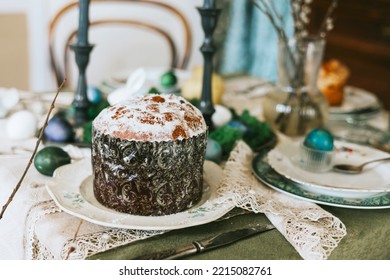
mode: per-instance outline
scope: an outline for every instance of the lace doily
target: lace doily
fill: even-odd
[[[253,212],[259,212],[264,213],[292,245],[304,259],[326,259],[346,234],[346,230],[345,226],[339,219],[315,204],[292,198],[263,185],[252,173],[251,168],[253,153],[249,146],[241,140],[232,151],[224,169],[224,176],[218,190],[222,200],[228,199],[232,200],[236,206]]]
[[[304,259],[326,259],[346,234],[345,226],[341,221],[315,204],[288,197],[265,186],[256,179],[251,173],[252,150],[243,142],[238,142],[225,165],[224,172],[218,191],[221,201],[228,200],[240,208],[248,211],[265,213],[268,218],[294,247]],[[27,217],[25,237],[25,258],[30,259],[83,259],[94,254],[139,240],[145,239],[167,231],[153,231],[118,229],[99,226],[69,215],[59,209],[53,200],[39,202],[30,209]],[[62,236],[54,240],[49,232],[54,227],[59,227],[56,232],[60,232]]]
[[[97,226],[69,215],[61,211],[53,200],[38,203],[31,208],[28,214],[26,222],[25,243],[25,258],[37,260],[56,259],[70,259],[68,260],[84,259],[89,256],[103,251],[160,234],[164,233],[164,231],[154,231],[132,230],[112,228]],[[47,244],[37,234],[38,228],[53,227],[53,221],[53,215],[61,215],[58,218],[62,224],[66,224],[80,225],[80,233],[75,236],[68,234],[57,245]],[[45,220],[50,220],[50,224],[46,223]],[[60,224],[54,222],[57,227]]]

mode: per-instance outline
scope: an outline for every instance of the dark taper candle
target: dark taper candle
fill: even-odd
[[[215,8],[215,0],[205,0],[204,3],[203,7],[206,8]]]
[[[78,41],[79,45],[88,45],[88,39],[89,19],[89,8],[90,0],[80,0],[79,3],[79,24],[77,36]]]

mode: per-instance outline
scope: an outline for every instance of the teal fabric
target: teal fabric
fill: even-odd
[[[234,73],[246,73],[268,80],[273,81],[277,81],[277,44],[278,36],[274,28],[267,17],[249,0],[232,0],[229,12],[229,21],[222,50],[222,56],[218,70],[222,74],[226,75]],[[274,1],[274,5],[279,14],[284,18],[285,27],[286,34],[291,37],[293,33],[293,22],[290,11],[289,0]]]

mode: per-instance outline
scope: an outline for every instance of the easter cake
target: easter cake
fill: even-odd
[[[150,216],[158,216],[176,213],[188,209],[201,199],[203,185],[203,166],[207,142],[207,127],[203,117],[199,110],[183,98],[172,94],[150,94],[142,96],[137,96],[104,109],[93,121],[92,136],[92,162],[94,179],[93,184],[94,194],[97,200],[103,205],[114,210],[135,215]]]

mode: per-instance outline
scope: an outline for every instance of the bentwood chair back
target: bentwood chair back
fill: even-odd
[[[192,50],[192,35],[189,23],[183,14],[176,8],[168,3],[155,0],[91,0],[89,12],[89,43],[94,45],[87,70],[87,77],[91,67],[91,71],[104,68],[108,71],[116,67],[120,69],[125,67],[123,61],[140,61],[141,57],[149,60],[149,66],[159,59],[160,63],[168,63],[167,68],[186,69]],[[76,82],[74,53],[68,48],[76,39],[78,24],[78,10],[79,1],[74,1],[64,6],[55,14],[50,23],[49,30],[49,47],[51,68],[57,84],[60,85],[66,76],[67,81],[65,86],[69,87]],[[97,30],[95,38],[93,31],[105,27],[106,36],[100,36],[100,43],[97,43]],[[94,60],[102,59],[104,57],[110,60],[103,65],[97,65]],[[123,31],[123,35],[118,35],[116,41],[110,38],[116,28],[117,34]],[[104,53],[95,50],[101,46],[109,44]],[[147,36],[151,36],[150,43],[139,43]],[[73,21],[66,21],[66,16],[70,16],[73,12]],[[158,57],[153,61],[150,51]],[[138,49],[131,49],[130,45],[137,45]],[[126,29],[132,29],[132,33],[126,33]],[[128,47],[122,46],[127,39]],[[145,65],[131,65],[135,68]],[[120,48],[123,53],[119,54]]]

